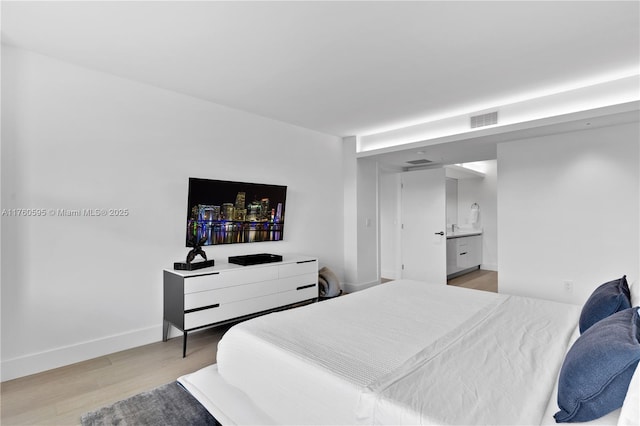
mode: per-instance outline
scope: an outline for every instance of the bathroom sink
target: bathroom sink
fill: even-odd
[[[456,228],[455,232],[450,230],[450,228],[447,232],[447,238],[453,238],[466,236],[477,235],[481,235],[482,233],[482,229],[468,228]]]

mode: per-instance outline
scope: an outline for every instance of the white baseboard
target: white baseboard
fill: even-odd
[[[498,265],[496,264],[481,264],[480,269],[485,270],[494,271],[498,271]]]
[[[162,324],[154,326],[77,344],[53,349],[6,360],[2,360],[0,369],[2,382],[83,361],[151,343],[157,342],[162,339]]]
[[[382,270],[381,273],[381,277],[387,278],[390,279],[399,279],[399,278],[396,274],[396,270],[389,269],[387,270]]]

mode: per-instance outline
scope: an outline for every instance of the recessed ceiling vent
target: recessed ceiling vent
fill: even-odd
[[[498,112],[494,110],[494,112],[473,116],[470,117],[470,127],[475,128],[498,124]]]
[[[428,164],[432,162],[431,160],[423,159],[420,159],[416,160],[411,160],[406,162],[408,163],[415,166],[416,165],[423,165]]]

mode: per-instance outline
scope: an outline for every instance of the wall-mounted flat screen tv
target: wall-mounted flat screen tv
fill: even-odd
[[[211,245],[268,241],[278,241],[283,239],[287,186],[194,178],[189,178],[187,219],[186,240],[187,247],[198,245]]]

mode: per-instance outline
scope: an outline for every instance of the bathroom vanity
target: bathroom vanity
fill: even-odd
[[[447,277],[450,278],[464,274],[479,269],[482,262],[482,230],[462,230],[458,229],[447,233]]]

